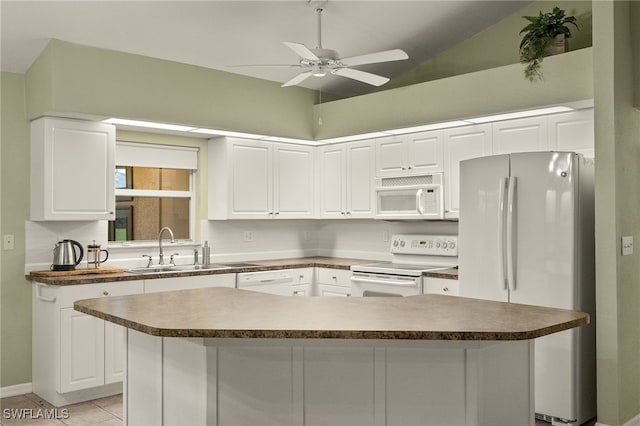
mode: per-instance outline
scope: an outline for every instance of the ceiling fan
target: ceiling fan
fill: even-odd
[[[312,76],[317,77],[323,77],[329,74],[337,75],[366,83],[375,86],[380,86],[388,82],[389,78],[375,74],[351,68],[355,66],[386,62],[408,59],[408,55],[401,49],[386,50],[363,55],[341,58],[335,50],[322,48],[322,36],[321,15],[328,0],[308,0],[308,4],[316,9],[317,17],[317,48],[310,49],[302,43],[290,42],[283,42],[283,44],[293,51],[300,57],[298,65],[263,65],[268,66],[296,67],[304,70],[302,72],[283,84],[282,87],[295,86]]]

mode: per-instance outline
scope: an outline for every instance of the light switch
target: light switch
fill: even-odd
[[[622,239],[622,255],[624,256],[633,254],[633,237],[631,236],[623,236]]]
[[[14,235],[8,234],[7,234],[3,236],[3,249],[6,250],[14,250],[14,244],[15,240]]]

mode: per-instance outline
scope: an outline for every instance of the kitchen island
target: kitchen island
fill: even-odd
[[[297,425],[331,424],[338,425],[432,424],[437,425],[532,425],[534,421],[533,388],[533,347],[535,338],[587,324],[589,315],[579,312],[437,295],[425,295],[402,298],[298,298],[275,296],[228,288],[198,289],[84,300],[75,302],[74,309],[127,327],[127,368],[125,380],[125,414],[128,424]]]

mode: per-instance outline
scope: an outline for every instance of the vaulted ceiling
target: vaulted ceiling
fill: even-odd
[[[12,1],[2,0],[0,4],[1,20],[1,66],[3,71],[24,73],[52,38],[65,41],[195,65],[285,83],[300,71],[296,67],[229,67],[233,65],[258,64],[298,64],[299,57],[281,43],[285,41],[302,43],[311,48],[316,48],[318,33],[315,6],[305,0],[263,1]],[[360,70],[383,75],[391,78],[401,75],[437,54],[492,25],[527,5],[528,1],[482,1],[478,0],[440,1],[356,1],[330,0],[324,7],[322,18],[322,47],[337,50],[341,58],[397,48],[409,53],[409,60],[358,66]],[[321,78],[307,78],[301,86],[346,97],[369,93],[374,87],[341,76],[328,75]]]

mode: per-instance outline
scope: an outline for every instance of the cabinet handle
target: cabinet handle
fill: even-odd
[[[444,292],[448,292],[449,291],[448,287],[444,287],[443,290]]]
[[[349,211],[347,212],[346,213],[347,216],[351,216],[351,212]]]
[[[412,170],[413,167],[412,166],[408,166],[408,170]]]
[[[346,215],[346,212],[341,212],[341,215],[344,215],[342,216]]]
[[[405,167],[401,167],[402,170],[406,170],[406,168]]]
[[[275,212],[274,215],[279,215],[279,212]]]
[[[37,284],[36,285],[36,297],[40,300],[47,302],[53,303],[56,301],[56,297],[48,298],[41,295],[41,288],[45,286]]]
[[[107,291],[103,291],[103,293],[101,293],[105,296],[108,296],[109,294],[109,292]]]

